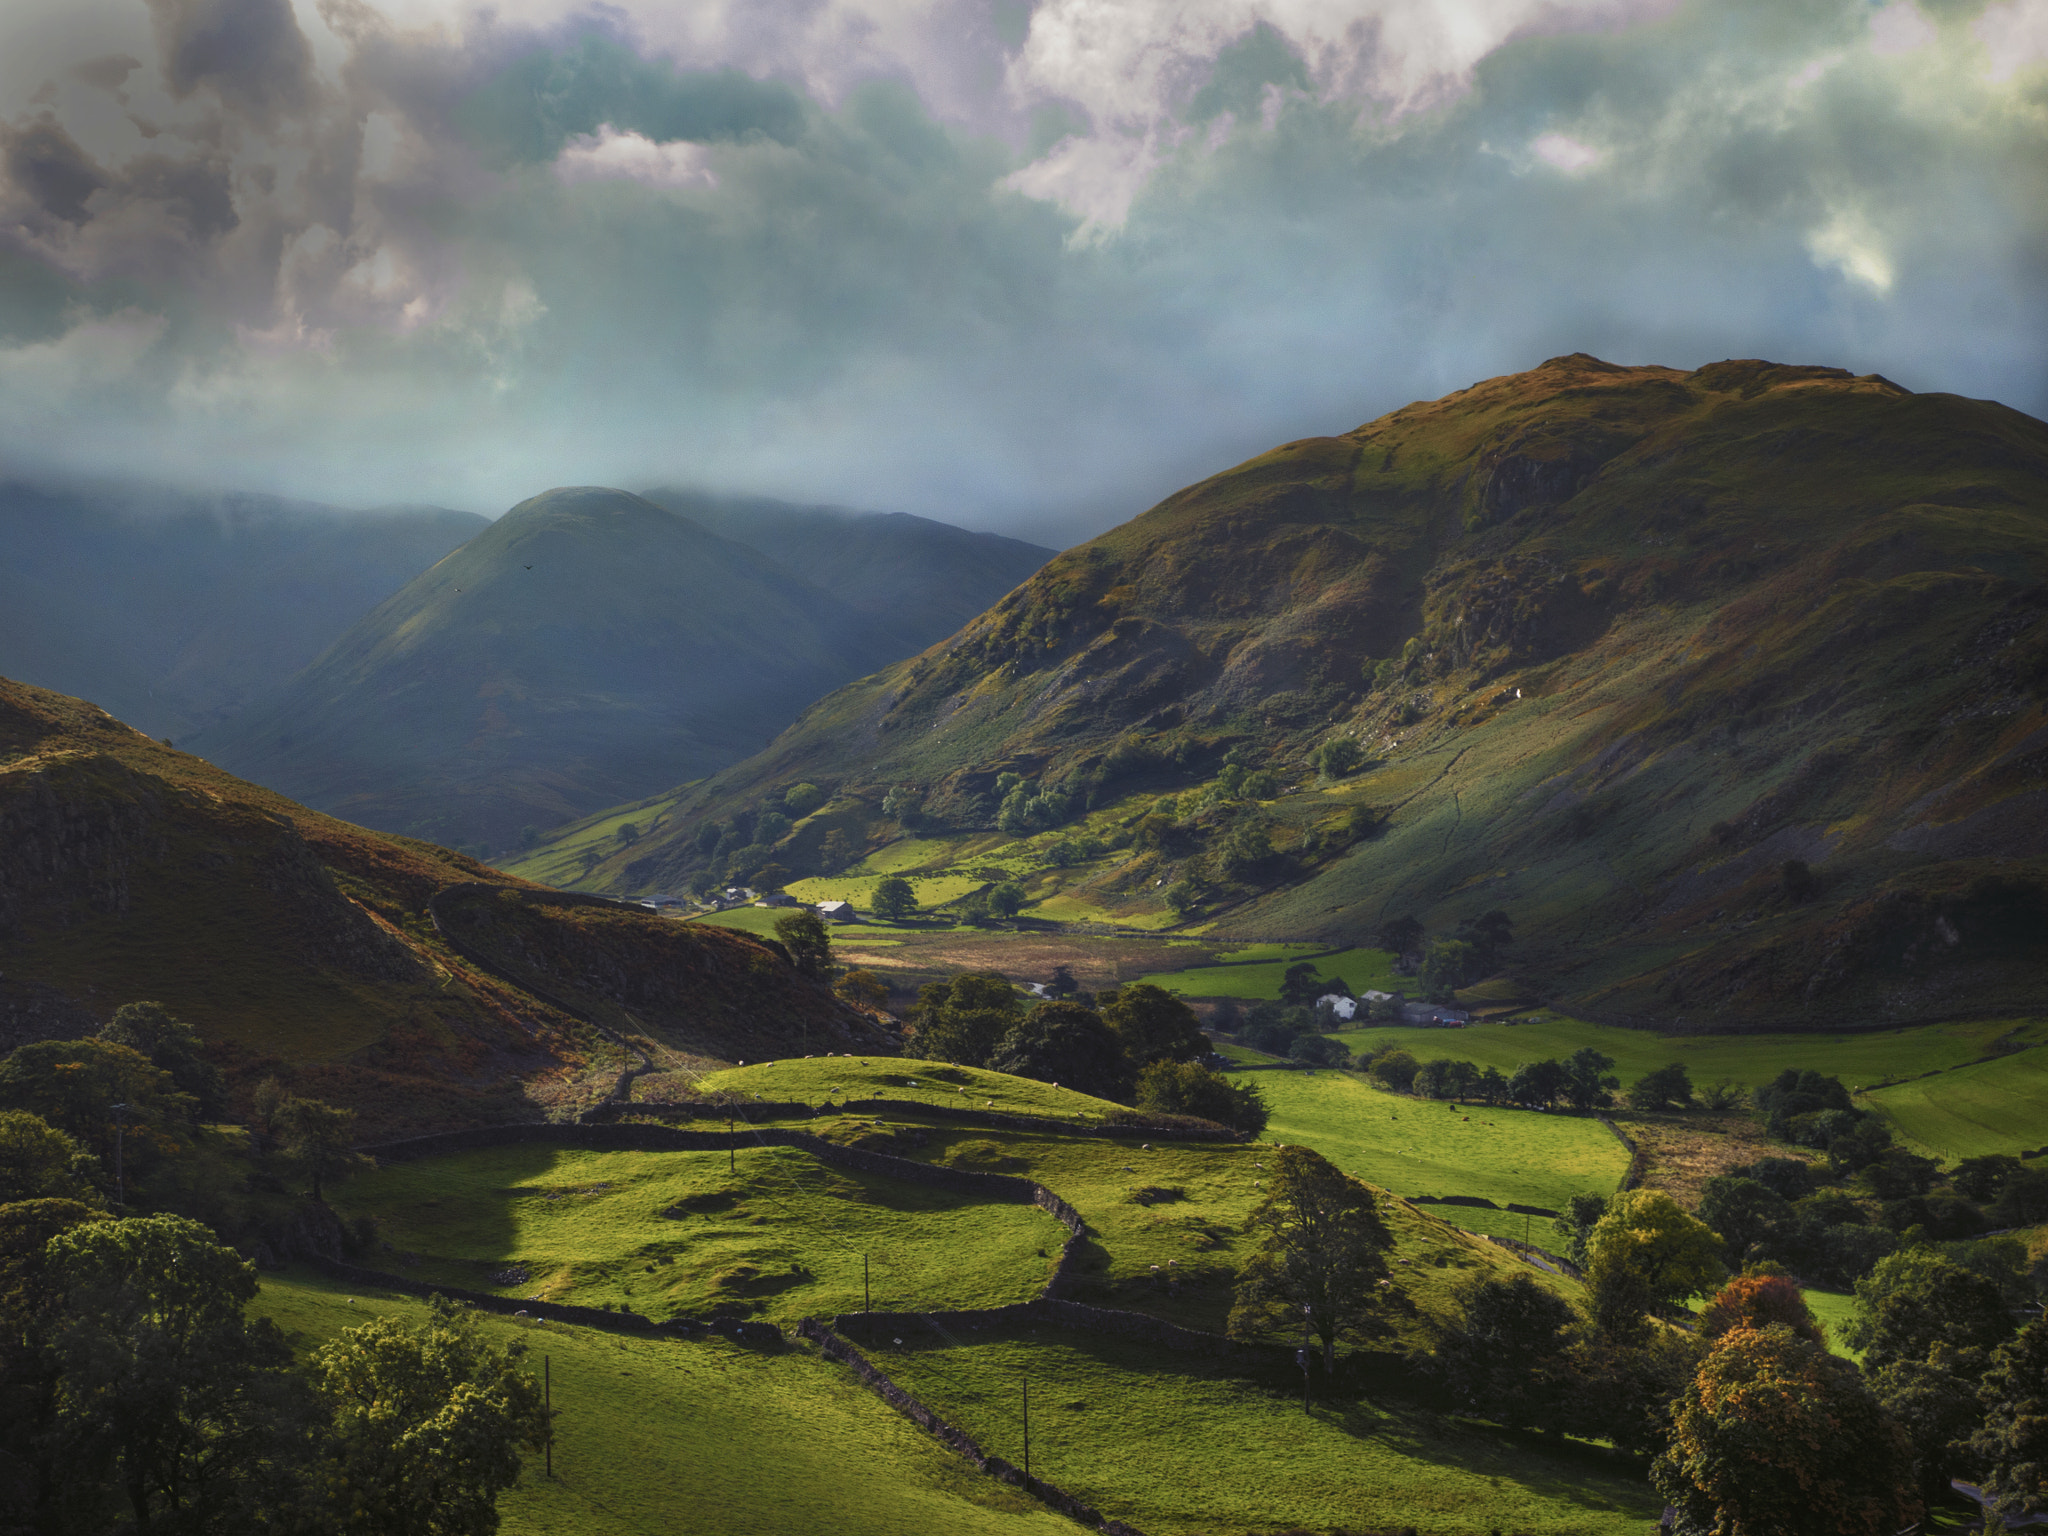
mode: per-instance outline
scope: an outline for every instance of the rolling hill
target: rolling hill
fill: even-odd
[[[738,934],[665,920],[603,900],[564,898],[425,843],[378,835],[319,814],[152,740],[84,701],[0,679],[0,1053],[29,1040],[91,1034],[124,1002],[156,999],[195,1026],[242,1093],[275,1071],[298,1090],[360,1108],[367,1134],[535,1117],[545,1108],[604,1093],[629,1066],[776,1054],[807,1039],[879,1044],[868,1021],[798,974],[770,946]]]
[[[180,739],[227,718],[301,669],[378,603],[488,525],[478,515],[432,507],[395,507],[358,511],[249,494],[203,495],[158,486],[11,482],[0,487],[0,672],[63,692],[88,697],[152,735]]]
[[[728,539],[745,544],[869,618],[911,654],[956,631],[1054,557],[1054,550],[992,533],[976,532],[904,513],[869,513],[796,505],[755,497],[723,497],[677,487],[646,490],[646,498]]]
[[[935,633],[928,619],[916,643],[904,638],[905,623],[835,596],[756,550],[633,494],[602,488],[561,488],[527,500],[391,597],[274,695],[191,743],[196,751],[309,805],[366,825],[487,851],[513,848],[525,827],[546,827],[704,775],[753,752],[819,695],[898,657]],[[914,591],[952,586],[953,568],[919,566],[913,557],[901,581]]]
[[[825,839],[856,860],[916,830],[905,872],[992,869],[1024,879],[1037,912],[1194,926],[1212,934],[1352,943],[1408,912],[1441,937],[1461,918],[1506,910],[1518,935],[1493,995],[1540,998],[1595,1018],[1698,1030],[1867,1024],[2023,1006],[2035,995],[2048,921],[2048,425],[1992,402],[1912,393],[1879,377],[1745,360],[1684,372],[1571,356],[1398,411],[1341,436],[1294,441],[1184,491],[1050,564],[949,639],[822,699],[765,750],[693,788],[655,839],[592,873],[613,889],[732,875],[729,831],[801,779],[835,794],[767,854],[799,874],[830,862]]]

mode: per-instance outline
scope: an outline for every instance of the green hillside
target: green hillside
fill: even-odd
[[[1025,886],[1027,915],[1191,928],[1212,936],[1361,945],[1389,918],[1412,912],[1436,935],[1491,908],[1509,912],[1518,934],[1504,988],[1589,1018],[1698,1031],[1853,1026],[2019,1009],[2031,998],[2048,932],[2048,826],[2040,786],[2048,649],[2048,426],[2006,408],[1821,368],[1730,361],[1688,373],[1573,356],[1397,411],[1346,435],[1292,442],[1177,494],[1100,538],[1067,551],[952,638],[823,698],[766,749],[682,794],[657,835],[592,877],[618,890],[676,888],[778,863],[794,878],[867,871],[892,842],[916,833],[925,875],[992,867]],[[754,821],[801,781],[832,797],[763,844]],[[1355,764],[1317,755],[1340,741]]]
[[[274,1073],[294,1091],[357,1107],[367,1138],[413,1129],[544,1117],[611,1092],[628,1066],[760,1056],[815,1044],[887,1046],[872,1024],[755,939],[599,901],[573,902],[426,843],[376,834],[318,813],[146,737],[86,702],[0,679],[0,1050],[32,1040],[92,1035],[125,1002],[159,1000],[198,1031],[237,1092],[240,1119],[254,1085]]]

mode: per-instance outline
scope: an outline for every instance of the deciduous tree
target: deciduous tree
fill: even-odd
[[[1694,1094],[1687,1067],[1681,1062],[1674,1062],[1645,1074],[1628,1088],[1626,1098],[1630,1107],[1640,1110],[1685,1109],[1693,1106]]]
[[[1970,1449],[1984,1471],[1983,1487],[2000,1517],[2048,1513],[2048,1322],[2037,1318],[1997,1350],[1980,1386],[1980,1403],[1985,1419]]]
[[[1675,1305],[1688,1297],[1707,1294],[1723,1277],[1719,1237],[1662,1191],[1632,1190],[1617,1194],[1588,1236],[1586,1278],[1595,1315],[1602,1327],[1621,1338],[1639,1334],[1646,1314],[1656,1307]]]
[[[1132,1095],[1132,1068],[1116,1035],[1093,1009],[1064,1000],[1043,1003],[1029,1012],[1005,1034],[988,1059],[989,1069],[1069,1087],[1083,1093],[1127,1103]]]
[[[539,1384],[522,1366],[523,1344],[501,1352],[482,1337],[472,1318],[456,1304],[437,1296],[428,1322],[415,1328],[389,1317],[347,1331],[314,1354],[313,1368],[320,1392],[332,1409],[337,1448],[333,1510],[343,1536],[488,1536],[497,1529],[496,1498],[520,1475],[520,1448],[539,1449],[549,1432]]]
[[[970,1066],[983,1066],[1022,1014],[1022,1001],[1008,980],[998,975],[964,973],[946,981],[931,983],[920,989],[907,1048],[918,1057]]]
[[[94,1187],[100,1171],[97,1160],[76,1140],[28,1111],[0,1110],[0,1205],[23,1201],[62,1199],[97,1205],[101,1198]]]
[[[1306,1147],[1282,1147],[1268,1162],[1267,1194],[1246,1225],[1259,1247],[1240,1273],[1228,1327],[1235,1337],[1300,1325],[1304,1318],[1321,1341],[1326,1368],[1332,1366],[1339,1337],[1380,1338],[1387,1332],[1379,1283],[1389,1273],[1384,1255],[1392,1243],[1370,1190]]]
[[[199,1033],[156,1001],[127,1003],[118,1009],[96,1037],[108,1043],[129,1046],[150,1060],[153,1065],[170,1073],[177,1088],[192,1097],[197,1116],[210,1119],[224,1112],[228,1100],[223,1073],[207,1057]]]
[[[1672,1445],[1652,1464],[1652,1482],[1680,1512],[1680,1529],[1690,1536],[1761,1536],[1797,1531],[1802,1536],[1892,1536],[1919,1518],[1921,1507],[1912,1482],[1912,1451],[1904,1431],[1888,1417],[1848,1364],[1780,1325],[1759,1330],[1742,1328],[1725,1336],[1700,1368],[1674,1412]]]
[[[800,974],[819,980],[829,977],[833,963],[832,939],[824,923],[815,912],[806,910],[790,913],[777,919],[774,925],[776,936],[788,951],[793,965]]]
[[[876,915],[894,923],[912,916],[918,908],[915,893],[908,879],[898,875],[889,875],[878,882],[871,899],[871,906]]]
[[[369,1160],[352,1151],[356,1113],[312,1098],[292,1098],[285,1103],[278,1115],[281,1150],[310,1180],[312,1199],[322,1201],[324,1179],[366,1164]]]
[[[1484,1280],[1463,1290],[1455,1322],[1440,1329],[1433,1357],[1451,1391],[1473,1412],[1511,1428],[1554,1424],[1571,1387],[1570,1347],[1580,1319],[1570,1304],[1527,1274],[1518,1274],[1507,1280]]]
[[[1256,1082],[1234,1080],[1197,1063],[1162,1061],[1153,1063],[1138,1075],[1136,1104],[1140,1109],[1207,1119],[1256,1136],[1264,1131],[1271,1113]]]
[[[1103,1021],[1115,1032],[1134,1066],[1139,1068],[1159,1060],[1193,1061],[1209,1053],[1211,1046],[1201,1030],[1199,1017],[1182,999],[1150,983],[1136,983],[1120,987],[1101,1009]]]

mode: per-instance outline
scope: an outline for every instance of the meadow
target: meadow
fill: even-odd
[[[1278,1000],[1283,977],[1289,966],[1306,958],[1323,978],[1342,978],[1356,995],[1371,990],[1387,992],[1415,986],[1412,979],[1400,977],[1394,971],[1395,956],[1386,951],[1355,947],[1332,953],[1312,946],[1286,946],[1287,952],[1270,959],[1253,957],[1282,946],[1260,946],[1250,954],[1222,956],[1215,965],[1150,974],[1141,979],[1186,997]]]
[[[1925,1154],[1950,1161],[1993,1153],[2014,1154],[2048,1144],[2048,1051],[2039,1047],[1868,1092],[1862,1102],[1884,1114],[1901,1138]]]
[[[1334,1400],[1304,1412],[1300,1392],[1286,1381],[1252,1381],[1216,1363],[1122,1340],[1047,1328],[976,1333],[955,1347],[937,1347],[929,1334],[862,1347],[878,1366],[996,1454],[1022,1461],[1022,1385],[1031,1384],[1031,1468],[1112,1517],[1126,1519],[1153,1536],[1213,1536],[1217,1532],[1413,1527],[1432,1536],[1493,1530],[1578,1536],[1643,1531],[1656,1520],[1658,1503],[1642,1481],[1590,1446],[1549,1444],[1389,1401]]]
[[[829,1531],[838,1536],[1058,1536],[1073,1524],[976,1471],[834,1368],[803,1349],[758,1352],[717,1337],[689,1341],[624,1336],[555,1323],[481,1316],[478,1326],[499,1347],[521,1343],[535,1372],[546,1357],[557,1416],[553,1480],[543,1477],[541,1457],[528,1455],[522,1479],[498,1501],[505,1536],[642,1536],[685,1529],[693,1536],[784,1536],[792,1532]],[[250,1311],[273,1319],[302,1352],[376,1316],[424,1320],[425,1304],[295,1271],[266,1277]]]
[[[1355,1074],[1324,1070],[1259,1072],[1242,1079],[1257,1083],[1272,1109],[1269,1138],[1310,1146],[1355,1176],[1407,1197],[1460,1195],[1560,1209],[1573,1193],[1611,1194],[1628,1168],[1629,1152],[1598,1120],[1541,1111],[1426,1101],[1380,1089]],[[1532,1240],[1549,1247],[1548,1220],[1479,1207],[1430,1206],[1443,1219],[1472,1230]]]
[[[2048,1020],[1979,1020],[1851,1033],[1792,1033],[1663,1035],[1552,1016],[1521,1022],[1476,1024],[1452,1031],[1378,1024],[1331,1034],[1358,1054],[1387,1043],[1397,1045],[1424,1061],[1444,1056],[1511,1073],[1520,1063],[1568,1055],[1588,1045],[1615,1059],[1615,1072],[1625,1085],[1651,1070],[1676,1060],[1685,1063],[1696,1086],[1728,1078],[1749,1088],[1764,1083],[1786,1068],[1812,1069],[1837,1077],[1853,1090],[1976,1062],[1994,1040],[2016,1031],[2020,1040],[2048,1040]]]
[[[1066,1233],[1051,1217],[1030,1206],[993,1202],[831,1167],[795,1148],[762,1146],[739,1152],[598,1153],[529,1143],[387,1165],[337,1185],[334,1203],[348,1215],[373,1214],[393,1247],[414,1257],[409,1276],[507,1295],[629,1309],[657,1318],[722,1310],[781,1318],[858,1309],[863,1305],[863,1260],[868,1258],[876,1305],[924,1308],[999,1305],[1031,1298],[1043,1284]]]

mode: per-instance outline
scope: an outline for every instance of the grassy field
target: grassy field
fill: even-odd
[[[611,808],[548,832],[547,839],[530,852],[499,863],[498,867],[519,877],[563,889],[573,888],[583,879],[592,864],[619,851],[618,829],[630,822],[643,834],[654,833],[669,820],[683,794],[680,790]]]
[[[1628,1167],[1629,1155],[1614,1136],[1595,1120],[1528,1110],[1452,1106],[1383,1091],[1354,1075],[1327,1070],[1315,1072],[1262,1072],[1253,1076],[1274,1110],[1268,1137],[1310,1146],[1352,1174],[1402,1195],[1468,1195],[1558,1209],[1572,1193],[1611,1194]],[[1432,1206],[1433,1213],[1472,1230],[1521,1237],[1526,1227],[1522,1216],[1474,1207]],[[1536,1218],[1529,1236],[1546,1247],[1545,1219]]]
[[[1151,974],[1141,979],[1185,996],[1267,1000],[1278,999],[1283,975],[1290,965],[1310,956],[1320,976],[1342,978],[1356,994],[1369,990],[1390,991],[1413,983],[1394,974],[1394,955],[1385,951],[1357,947],[1329,955],[1305,945],[1285,947],[1291,952],[1269,960],[1246,959],[1251,963],[1239,963],[1235,956],[1218,965]],[[1258,946],[1255,952],[1276,949],[1281,946]]]
[[[480,1326],[496,1344],[526,1343],[534,1370],[548,1357],[557,1417],[553,1481],[543,1478],[538,1457],[499,1502],[505,1536],[648,1536],[651,1532],[688,1530],[692,1536],[786,1536],[792,1532],[829,1531],[838,1536],[1058,1536],[1073,1524],[975,1471],[836,1369],[801,1348],[765,1354],[716,1338],[690,1342],[624,1337],[556,1324],[484,1317]],[[251,1311],[274,1319],[302,1350],[378,1315],[424,1318],[425,1305],[298,1273],[267,1277]]]
[[[2004,1057],[1973,1063],[1948,1072],[1872,1091],[1863,1102],[1885,1114],[1902,1138],[1928,1154],[1950,1161],[1993,1153],[2015,1153],[2048,1144],[2048,1050],[2037,1048]]]
[[[856,872],[796,880],[785,887],[788,894],[803,902],[814,904],[830,900],[849,900],[864,917],[870,915],[875,887],[888,876],[888,872]],[[918,906],[930,908],[966,895],[990,883],[973,875],[906,875],[913,888]]]
[[[1333,1034],[1356,1052],[1390,1041],[1412,1052],[1420,1061],[1445,1056],[1511,1072],[1519,1063],[1567,1055],[1588,1044],[1613,1057],[1623,1085],[1668,1062],[1683,1061],[1697,1085],[1728,1078],[1750,1087],[1767,1081],[1789,1066],[1837,1076],[1853,1090],[1979,1060],[1989,1042],[2017,1029],[2026,1040],[2048,1038],[2048,1021],[2007,1019],[1931,1025],[1851,1034],[1766,1034],[1670,1036],[1547,1016],[1539,1022],[1481,1024],[1446,1032],[1382,1024]]]
[[[1043,1285],[1066,1233],[1035,1207],[993,1202],[833,1168],[794,1148],[743,1149],[732,1172],[724,1152],[623,1153],[522,1145],[389,1165],[337,1185],[334,1203],[347,1214],[375,1214],[387,1241],[418,1258],[408,1275],[480,1290],[591,1306],[618,1305],[653,1317],[727,1310],[785,1319],[862,1308],[864,1255],[870,1258],[876,1305],[922,1308],[997,1305],[1028,1299]],[[515,1265],[526,1280],[497,1279]]]
[[[789,1059],[734,1068],[705,1076],[701,1086],[707,1091],[739,1092],[761,1099],[818,1104],[876,1097],[905,1100],[906,1106],[921,1102],[996,1109],[1004,1112],[1073,1118],[1078,1115],[1096,1117],[1123,1106],[1079,1092],[1007,1074],[903,1058],[828,1056]]]
[[[1218,1364],[1105,1337],[1044,1329],[971,1335],[962,1347],[924,1347],[928,1334],[868,1351],[885,1371],[999,1455],[1022,1461],[1021,1383],[1031,1384],[1031,1468],[1113,1517],[1128,1520],[1153,1536],[1214,1536],[1221,1532],[1413,1527],[1432,1536],[1503,1531],[1581,1536],[1642,1531],[1657,1518],[1651,1491],[1590,1448],[1558,1449],[1440,1415],[1370,1402],[1329,1402],[1304,1415],[1299,1392],[1242,1379]]]

